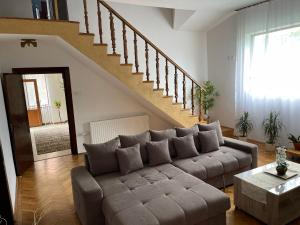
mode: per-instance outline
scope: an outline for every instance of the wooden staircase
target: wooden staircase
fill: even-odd
[[[94,43],[94,34],[89,32],[88,16],[86,4],[85,0],[83,2],[85,11],[84,13],[85,17],[86,33],[79,33],[79,22],[73,22],[26,19],[4,18],[0,18],[0,34],[38,35],[57,36],[61,38],[80,52],[92,60],[128,87],[132,91],[140,96],[149,103],[172,120],[177,125],[185,127],[189,127],[198,122],[199,116],[195,114],[195,104],[194,95],[196,87],[201,88],[199,84],[184,70],[158,48],[148,39],[137,30],[107,4],[102,1],[97,1],[99,29],[99,37],[100,43]],[[109,16],[112,46],[112,54],[108,54],[108,45],[103,42],[102,18],[101,17],[100,5],[104,6],[109,12]],[[121,19],[123,26],[123,55],[116,53],[114,18]],[[134,32],[134,64],[128,63],[128,58],[126,32],[126,27],[130,29]],[[156,55],[156,80],[149,80],[148,51],[150,47],[154,48]],[[144,73],[139,70],[139,66],[137,36],[145,42],[145,48],[146,71]],[[161,74],[159,74],[159,64],[162,57],[165,68],[165,85],[161,88]],[[186,84],[187,81],[191,82],[191,101],[188,107],[186,97],[187,92]],[[168,80],[168,76],[173,76],[174,80],[174,94],[170,95]],[[182,96],[179,100],[178,89],[178,79],[180,71],[182,78]],[[168,69],[171,66],[175,68],[175,74],[169,74]],[[124,57],[125,63],[121,63],[121,57]]]

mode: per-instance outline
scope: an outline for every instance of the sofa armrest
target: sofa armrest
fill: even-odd
[[[246,142],[231,138],[225,137],[224,138],[225,146],[227,146],[244,152],[248,153],[252,155],[252,168],[256,168],[257,167],[258,155],[258,147],[257,145]]]
[[[73,192],[74,206],[82,225],[105,225],[105,219],[103,215],[102,208],[103,191],[92,175],[90,174],[84,166],[80,166],[72,169],[71,174],[72,188]]]

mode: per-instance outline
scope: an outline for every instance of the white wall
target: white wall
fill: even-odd
[[[11,68],[26,67],[54,67],[66,66],[70,67],[72,89],[78,145],[79,151],[83,151],[82,143],[91,141],[88,133],[89,129],[89,122],[94,121],[122,117],[144,114],[148,114],[150,118],[150,129],[161,129],[173,127],[173,125],[157,115],[155,112],[140,104],[136,99],[123,89],[116,83],[106,78],[113,76],[107,74],[98,67],[94,69],[95,63],[83,60],[81,55],[73,55],[65,49],[54,40],[38,40],[38,48],[20,48],[18,39],[14,40],[0,40],[0,54],[2,71],[10,72]]]
[[[4,104],[3,92],[2,88],[2,84],[0,81],[0,138],[2,146],[3,154],[4,158],[4,162],[6,170],[9,187],[10,195],[12,203],[13,208],[13,210],[15,206],[16,192],[16,176],[11,146],[10,140],[10,136],[9,134],[7,121],[6,112]],[[0,69],[0,74],[1,72],[1,67]]]
[[[62,122],[68,120],[65,96],[64,88],[63,83],[62,74],[53,74],[49,75],[45,75],[46,78],[48,93],[49,100],[52,107],[52,118],[54,123],[56,122],[60,122],[59,113],[58,115],[58,110],[55,108],[54,101],[58,101],[57,100],[61,102],[61,109],[60,107],[61,118]]]
[[[185,70],[192,75],[194,79],[200,82],[207,79],[206,46],[206,34],[200,32],[182,31],[174,30],[172,27],[172,10],[152,7],[130,5],[110,2],[109,4],[126,19],[168,55]],[[85,26],[83,16],[83,8],[81,0],[68,0],[69,16],[69,20],[80,21],[81,32],[85,32]],[[99,41],[98,20],[96,10],[96,0],[88,0],[88,7],[90,30],[97,35],[96,36],[95,40]],[[107,10],[102,7],[101,6],[102,12],[104,35],[104,42],[110,44],[110,34],[108,16]],[[119,53],[123,53],[122,46],[122,27],[116,18],[115,23],[117,43],[117,48]],[[139,57],[142,71],[144,71],[144,53],[145,43],[138,39],[139,45]],[[133,63],[133,35],[127,29],[128,39],[128,46],[130,54],[130,62]],[[153,78],[155,75],[155,57],[153,52],[150,59],[153,66]],[[162,74],[164,71],[164,61],[161,61]]]
[[[31,0],[0,0],[0,17],[12,17],[29,18],[33,18],[32,8],[32,4]]]
[[[216,105],[211,112],[212,119],[219,119],[222,125],[233,128],[235,123],[234,114],[235,116],[235,65],[236,43],[236,16],[234,15],[229,18],[208,32],[207,37],[208,73],[208,79],[214,82],[218,91],[220,94],[216,101]]]

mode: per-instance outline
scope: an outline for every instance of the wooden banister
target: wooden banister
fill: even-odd
[[[202,87],[201,86],[197,81],[196,81],[182,68],[175,62],[169,57],[153,43],[145,36],[140,32],[124,18],[117,12],[104,1],[102,0],[98,0],[99,2],[113,14],[129,27],[134,33],[135,39],[137,34],[140,38],[141,38],[159,53],[159,55],[160,55],[167,59],[169,63],[173,64],[175,68],[176,68],[184,74],[188,78],[198,86]],[[138,68],[138,64],[136,64],[137,69]],[[138,72],[138,69],[135,70]]]

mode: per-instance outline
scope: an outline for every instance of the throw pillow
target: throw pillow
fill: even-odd
[[[91,173],[95,176],[105,173],[115,172],[119,170],[117,158],[115,152],[115,151],[119,146],[119,140],[120,139],[116,138],[114,139],[109,141],[105,143],[97,144],[83,144],[87,152],[87,156],[88,166]]]
[[[133,145],[135,146],[124,148],[118,148],[116,151],[117,156],[120,168],[120,171],[122,175],[125,175],[129,173],[140,169],[143,168],[143,164],[140,152],[140,144]]]
[[[197,150],[200,152],[201,148],[200,143],[198,136],[199,129],[197,125],[192,126],[194,127],[188,128],[176,128],[176,131],[177,137],[182,137],[192,134],[193,136],[195,145]]]
[[[149,160],[149,164],[150,166],[154,166],[158,165],[172,162],[170,155],[169,148],[169,143],[167,139],[166,140],[154,142],[147,142],[146,146],[148,151]]]
[[[165,130],[158,131],[154,130],[150,130],[151,141],[161,141],[167,139],[168,139],[169,149],[171,157],[176,157],[176,153],[172,139],[172,138],[176,137],[176,130],[174,129],[167,129]]]
[[[205,131],[216,130],[219,142],[220,145],[224,145],[224,139],[222,133],[221,126],[219,121],[215,121],[215,122],[208,124],[198,124],[199,130],[201,131]]]
[[[130,147],[137,144],[140,144],[140,151],[142,159],[144,163],[148,162],[148,158],[146,148],[146,142],[149,142],[150,140],[150,135],[149,131],[147,131],[145,132],[140,134],[128,136],[123,135],[119,135],[121,146],[121,148],[125,148]]]
[[[192,135],[186,135],[188,136],[173,138],[173,140],[174,144],[178,158],[183,159],[181,158],[186,158],[193,157],[199,155],[199,154],[195,146],[194,139]]]
[[[216,130],[212,130],[210,131],[205,131],[199,132],[199,138],[200,140],[202,153],[206,153],[218,150],[219,148],[219,142]]]

